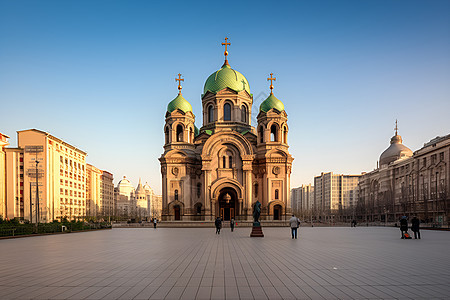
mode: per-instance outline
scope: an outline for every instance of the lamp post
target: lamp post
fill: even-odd
[[[36,221],[37,227],[40,221],[40,217],[39,208],[40,210],[39,203],[39,196],[38,179],[38,167],[39,161],[37,159],[37,151],[36,154],[36,161],[35,159],[36,167],[36,203],[37,207],[36,214]]]

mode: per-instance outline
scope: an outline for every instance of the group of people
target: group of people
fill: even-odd
[[[223,221],[222,220],[220,217],[217,217],[215,221],[216,233],[216,234],[220,234],[220,229],[221,231]],[[235,221],[232,217],[230,220],[230,224],[231,232],[235,231],[234,230],[235,225]]]
[[[403,216],[400,220],[401,239],[410,238],[411,238],[408,233],[408,220],[406,216]],[[414,238],[416,239],[420,239],[420,221],[415,215],[411,221],[411,229],[414,233]]]

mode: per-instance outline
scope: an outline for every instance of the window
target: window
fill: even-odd
[[[277,188],[275,191],[275,200],[278,200],[279,198],[279,191]]]
[[[223,168],[226,168],[226,156],[223,156]]]
[[[169,142],[169,127],[166,127],[165,130],[165,143],[168,144]]]
[[[177,142],[183,142],[183,129],[182,125],[177,125]]]
[[[259,186],[258,183],[255,183],[254,186],[254,197],[256,198],[258,195],[258,190]]]
[[[178,190],[175,190],[174,192],[175,200],[178,200]]]
[[[231,121],[231,105],[229,103],[225,103],[224,108],[224,118],[223,116],[224,121]]]
[[[209,123],[214,122],[214,108],[211,104],[208,108],[208,121]]]
[[[190,138],[189,142],[192,143],[193,143],[194,139],[194,132],[191,126],[190,129]]]
[[[201,194],[201,183],[198,183],[197,186],[197,197],[200,198]]]
[[[247,107],[244,105],[242,105],[241,110],[241,121],[245,123],[247,123]]]
[[[287,130],[286,126],[284,126],[283,133],[283,135],[284,143],[287,144]]]
[[[444,159],[444,152],[441,152],[439,156],[440,157],[440,161],[443,161]]]
[[[276,142],[277,140],[277,127],[274,123],[271,127],[271,141],[272,141]]]
[[[259,131],[260,139],[260,143],[263,143],[264,141],[264,130],[263,126],[260,126]]]
[[[232,156],[229,156],[229,168],[232,168],[233,161]]]

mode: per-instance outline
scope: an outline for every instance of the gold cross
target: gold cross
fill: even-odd
[[[396,123],[394,130],[395,128],[395,135],[397,135],[398,127],[397,120],[396,118],[396,122],[395,125]]]
[[[270,73],[270,77],[266,79],[269,81],[270,79],[271,83],[270,85],[271,93],[272,95],[273,93],[273,87],[274,89],[273,85],[273,81],[276,81],[276,79],[277,78],[273,77],[273,73]]]
[[[223,46],[225,46],[225,50],[224,54],[225,56],[225,60],[227,60],[228,51],[227,50],[227,46],[232,44],[228,42],[227,43],[228,39],[229,38],[225,37],[225,43],[222,43]]]
[[[181,96],[181,88],[182,90],[181,81],[185,82],[183,81],[185,80],[181,78],[181,74],[179,72],[178,77],[179,78],[174,79],[179,82],[178,85],[179,93]]]

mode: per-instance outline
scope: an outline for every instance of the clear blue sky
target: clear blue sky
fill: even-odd
[[[230,37],[229,58],[231,66],[246,76],[254,97],[254,113],[258,110],[263,94],[268,94],[269,85],[266,79],[271,71],[277,76],[274,93],[284,103],[288,115],[290,150],[295,159],[291,183],[292,187],[313,181],[313,177],[325,171],[356,174],[373,169],[382,151],[388,147],[396,119],[405,144],[414,151],[435,136],[450,134],[450,1],[269,1],[209,1],[205,2],[177,1],[0,1],[0,132],[9,135],[12,146],[17,146],[16,131],[31,128],[44,130],[88,152],[88,162],[113,173],[116,183],[126,174],[136,186],[140,177],[160,193],[160,167],[157,158],[162,154],[164,116],[167,104],[177,95],[176,74],[182,73],[185,79],[183,95],[193,105],[197,127],[201,126],[201,95],[206,78],[223,64],[223,48],[220,44],[225,36]]]

